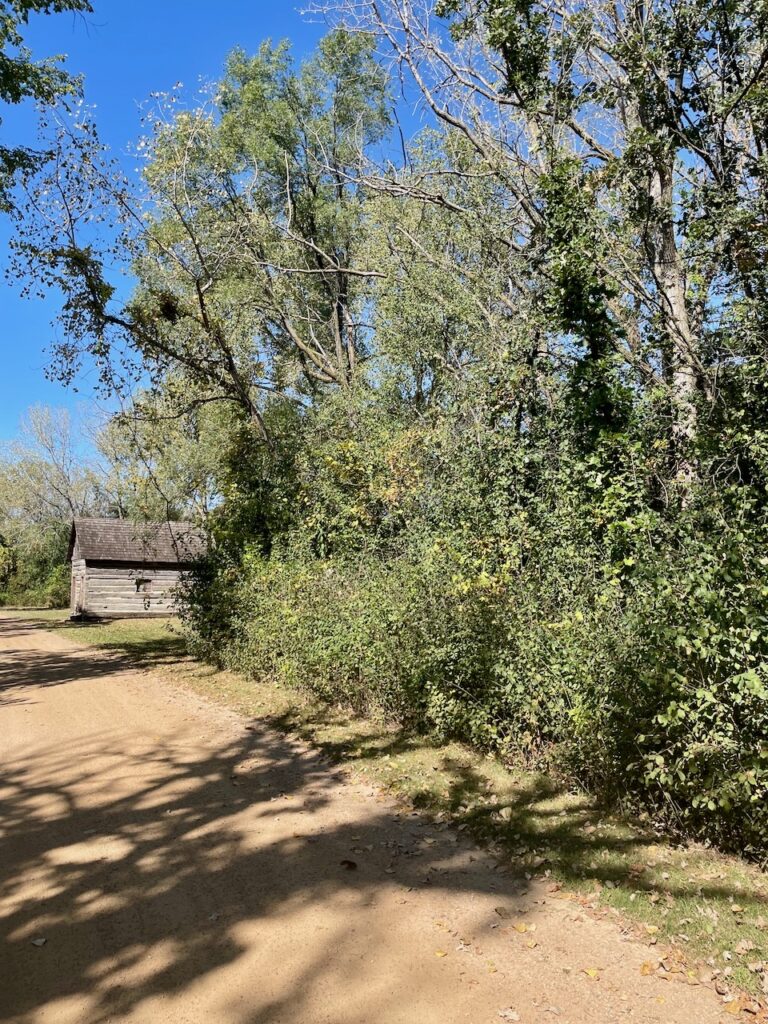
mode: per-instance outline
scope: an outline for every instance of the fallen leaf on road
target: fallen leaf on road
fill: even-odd
[[[340,861],[340,866],[344,867],[347,870],[357,870],[357,864],[355,861],[348,859],[344,859]]]
[[[645,977],[655,974],[656,966],[650,962],[645,961],[641,966],[640,971],[641,975]]]
[[[496,914],[503,919],[507,919],[511,916],[511,912],[508,908],[501,906],[494,908]]]
[[[753,1003],[749,997],[742,995],[725,1004],[725,1012],[733,1016],[738,1016],[745,1011],[752,1011]]]
[[[440,957],[444,957],[448,956],[447,951],[441,950],[436,950],[435,952],[435,956]]]
[[[519,1022],[521,1019],[520,1014],[511,1008],[506,1008],[498,1011],[499,1018],[509,1022]]]
[[[524,923],[520,922],[513,926],[515,931],[522,934],[528,932],[528,926]]]
[[[31,944],[37,947],[43,947],[47,942],[47,938],[39,937],[31,940]]]
[[[588,968],[584,968],[582,972],[586,975],[594,980],[598,980],[600,976],[599,968],[594,967],[590,967]]]

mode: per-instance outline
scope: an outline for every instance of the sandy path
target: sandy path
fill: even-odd
[[[450,829],[398,809],[392,801],[326,764],[317,754],[144,673],[135,672],[25,622],[0,618],[0,1021],[18,1024],[93,1024],[101,1021],[158,1024],[489,1024],[518,1019],[523,1023],[718,1022],[723,1012],[716,995],[704,988],[640,976],[652,950],[623,938],[615,924],[593,920],[534,885],[528,892]],[[512,926],[520,921],[530,928],[522,935]],[[597,981],[582,971],[599,967]]]

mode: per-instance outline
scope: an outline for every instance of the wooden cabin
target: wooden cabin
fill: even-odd
[[[127,520],[100,518],[83,518],[73,520],[69,548],[69,560],[71,564],[71,613],[73,617],[114,618],[142,616],[166,616],[174,613],[174,589],[179,584],[181,576],[206,550],[206,540],[202,531],[185,522],[137,523]]]

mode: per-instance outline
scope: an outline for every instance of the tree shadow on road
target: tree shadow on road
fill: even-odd
[[[351,819],[315,833],[311,817],[339,791],[339,771],[320,756],[265,729],[254,729],[209,756],[191,756],[184,741],[167,746],[127,741],[120,733],[100,735],[56,750],[44,745],[4,765],[2,784],[3,828],[0,938],[6,951],[0,1019],[27,1022],[42,1008],[84,1007],[80,1020],[89,1024],[121,1018],[148,1001],[193,989],[266,943],[272,948],[252,960],[257,982],[247,1007],[230,1009],[227,1019],[278,1022],[289,1009],[300,1018],[303,1002],[322,978],[358,969],[361,944],[347,926],[357,910],[383,895],[431,885],[453,890],[490,891],[499,885],[488,872],[469,871],[465,852],[443,835],[422,843],[420,836],[428,822],[365,803]],[[291,929],[307,934],[301,923],[320,903],[330,907],[326,931],[313,949],[292,948]],[[276,942],[298,968],[288,991],[265,983],[263,973],[273,969]],[[275,821],[286,823],[277,838],[259,840]],[[362,948],[378,940],[367,934]]]
[[[0,858],[0,937],[4,950],[0,1019],[28,1024],[45,1008],[52,1019],[102,1024],[187,991],[194,993],[205,980],[217,989],[223,1020],[254,1024],[304,1020],[315,995],[331,981],[352,992],[377,949],[398,947],[367,910],[384,901],[402,902],[402,935],[407,936],[409,905],[426,888],[448,894],[493,895],[513,913],[525,902],[529,874],[546,872],[555,862],[563,874],[642,890],[644,882],[614,870],[610,856],[631,843],[634,850],[654,841],[592,828],[596,812],[587,802],[559,810],[557,788],[541,779],[502,801],[488,794],[486,778],[459,758],[443,757],[447,792],[438,806],[425,787],[422,812],[399,808],[373,791],[364,798],[347,784],[345,770],[325,755],[365,760],[367,751],[395,759],[425,740],[384,733],[323,753],[260,722],[242,726],[235,738],[213,729],[200,743],[200,713],[188,732],[166,738],[84,730],[80,739],[60,746],[49,740],[2,760]],[[123,665],[75,651],[64,658],[54,652],[5,652],[0,670],[0,701],[38,695],[41,687],[62,686],[76,679],[97,686]],[[419,989],[369,984],[370,1007],[358,1005],[348,1019],[420,1019]],[[242,961],[253,974],[253,988],[243,1006],[228,988],[227,969]],[[476,849],[467,835],[486,831],[501,846],[493,859]],[[465,830],[433,816],[449,806],[463,813]],[[697,885],[697,897],[729,895],[726,884]],[[291,974],[268,975],[276,963],[291,964]],[[368,930],[363,936],[350,925],[360,913]],[[318,923],[313,915],[322,904],[326,918]],[[479,929],[498,925],[492,913]],[[672,880],[667,885],[670,898],[679,895]],[[318,928],[317,940],[308,944],[305,937]]]
[[[184,641],[179,635],[164,631],[163,624],[153,623],[157,634],[147,638],[125,631],[114,637],[106,633],[104,643],[99,645],[97,650],[74,649],[63,660],[60,651],[24,646],[24,639],[40,633],[41,627],[51,625],[33,620],[1,619],[0,624],[0,638],[4,641],[0,666],[0,709],[12,701],[26,698],[11,696],[30,687],[55,686],[78,679],[107,678],[111,675],[140,667],[162,669],[165,665],[176,664],[185,654]],[[67,624],[67,632],[71,631],[72,639],[78,640],[78,630],[95,630],[95,625]],[[64,628],[62,623],[54,623],[57,630]]]

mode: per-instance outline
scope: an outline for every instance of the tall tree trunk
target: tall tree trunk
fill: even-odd
[[[651,181],[651,228],[648,241],[664,327],[669,344],[673,409],[672,442],[677,478],[686,496],[697,477],[695,451],[698,423],[696,398],[697,388],[697,343],[691,325],[687,302],[685,274],[678,248],[674,222],[673,155],[665,154],[657,162]]]

